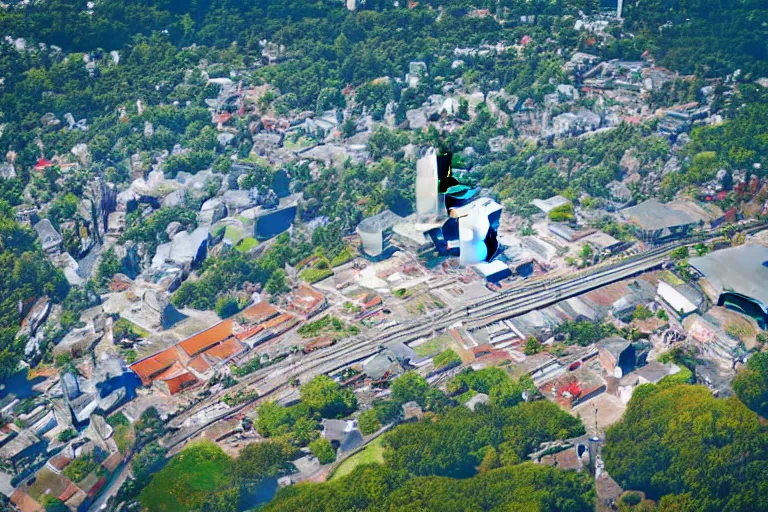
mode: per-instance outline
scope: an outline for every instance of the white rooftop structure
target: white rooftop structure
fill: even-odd
[[[698,307],[677,290],[666,282],[660,281],[658,285],[657,292],[658,296],[677,313],[681,316],[685,316],[696,311]]]
[[[534,199],[530,204],[538,208],[547,215],[553,209],[558,207],[569,203],[569,200],[564,197],[560,195],[556,195],[545,200],[538,199]]]

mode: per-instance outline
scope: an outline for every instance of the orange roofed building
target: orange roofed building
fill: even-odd
[[[327,307],[327,298],[320,292],[309,285],[301,284],[298,289],[293,292],[288,308],[289,310],[300,314],[307,318],[311,317],[323,310]]]
[[[198,384],[199,380],[185,367],[177,361],[154,379],[154,385],[169,395],[173,395],[183,390]]]
[[[241,355],[259,343],[283,333],[298,324],[299,320],[293,315],[281,312],[268,304],[260,303],[249,307],[233,317],[222,321],[162,351],[131,364],[129,368],[135,372],[145,386],[154,385],[167,394],[172,395],[195,386],[202,380],[209,378],[211,369],[224,364]]]

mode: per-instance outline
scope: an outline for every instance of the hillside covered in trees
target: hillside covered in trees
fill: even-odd
[[[55,301],[61,301],[67,294],[69,287],[62,272],[54,268],[44,256],[36,239],[35,232],[18,224],[10,207],[7,202],[0,200],[0,288],[0,381],[13,374],[22,358],[27,337],[17,335],[23,315],[35,300],[47,297]]]
[[[550,402],[541,402],[518,404],[512,407],[478,406],[474,413],[464,406],[453,407],[434,417],[428,417],[417,423],[401,425],[384,437],[384,465],[361,466],[348,475],[325,484],[302,484],[281,490],[264,510],[268,512],[286,511],[393,510],[451,511],[510,510],[557,510],[572,512],[593,510],[594,490],[588,475],[523,462],[528,452],[541,442],[580,435],[585,431],[582,423]]]
[[[651,499],[659,501],[659,511],[698,511],[702,512],[768,510],[768,482],[765,477],[768,466],[768,430],[758,417],[736,398],[715,398],[706,387],[683,384],[666,385],[643,385],[636,390],[621,421],[608,429],[604,454],[607,471],[625,488],[642,491]]]

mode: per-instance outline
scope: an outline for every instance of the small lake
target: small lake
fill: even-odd
[[[5,381],[0,384],[0,401],[10,394],[14,394],[20,400],[40,394],[31,388],[36,384],[46,379],[42,377],[32,380],[27,380],[27,370],[26,368],[13,375]]]
[[[264,479],[258,486],[252,488],[249,492],[241,494],[238,512],[246,512],[252,510],[261,505],[264,505],[272,499],[278,489],[277,476]]]

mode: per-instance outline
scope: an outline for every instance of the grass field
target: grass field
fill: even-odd
[[[154,475],[150,483],[142,491],[139,497],[142,509],[154,512],[186,512],[197,509],[209,495],[230,485],[232,477],[232,460],[216,445],[210,442],[200,442],[189,446],[176,456],[160,471]]]
[[[241,240],[235,247],[239,251],[246,252],[255,247],[260,243],[253,237],[246,237]]]
[[[242,230],[230,225],[225,227],[224,238],[229,240],[234,244],[241,240],[243,238],[243,234]]]
[[[672,286],[679,286],[685,284],[685,282],[676,276],[668,270],[664,270],[659,273],[659,278],[663,281]]]
[[[299,273],[299,278],[310,284],[320,281],[332,275],[333,275],[333,271],[329,269],[325,269],[307,268]]]
[[[412,345],[411,347],[418,356],[427,357],[435,355],[450,347],[453,338],[447,334],[443,334],[416,346],[417,345]]]
[[[373,441],[364,449],[343,461],[338,467],[331,478],[333,480],[340,478],[352,472],[357,466],[365,464],[380,463],[384,463],[383,453],[384,449],[381,443],[383,438],[380,436]]]

